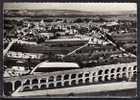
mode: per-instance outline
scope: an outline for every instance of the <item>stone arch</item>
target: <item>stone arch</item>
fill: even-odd
[[[83,84],[83,79],[79,79],[78,81],[78,85],[79,83],[80,85]]]
[[[40,83],[46,83],[46,78],[42,78],[40,81]]]
[[[99,70],[98,73],[98,75],[101,75],[103,72],[103,70]]]
[[[108,74],[109,73],[109,69],[106,69],[105,72],[105,74]]]
[[[45,89],[46,87],[46,85],[44,84],[43,85],[42,84],[40,88],[42,89]]]
[[[64,80],[65,80],[69,79],[69,75],[67,74],[65,75],[64,76]]]
[[[12,92],[12,83],[10,82],[8,82],[4,84],[4,93],[6,96],[10,96]]]
[[[110,80],[108,78],[110,77],[107,75],[105,75],[104,80],[106,81]]]
[[[116,75],[117,79],[121,78],[120,77],[120,74],[119,73]]]
[[[50,83],[49,86],[49,88],[54,88],[54,83]]]
[[[62,77],[63,76],[59,75],[56,77],[56,81],[60,81]]]
[[[62,87],[62,83],[61,82],[57,82],[56,88],[57,87]]]
[[[16,81],[15,84],[15,91],[20,85],[21,87],[21,81]]]
[[[135,72],[134,70],[133,74],[137,74],[136,70]]]
[[[111,73],[114,73],[115,72],[115,68],[113,68],[112,70],[111,68]]]
[[[121,70],[120,66],[118,69],[117,67],[117,72],[120,72]]]
[[[89,77],[89,74],[91,73],[88,72],[84,74],[86,76],[84,77]]]
[[[85,81],[86,84],[90,83],[90,79],[88,78],[86,78]]]
[[[50,76],[48,79],[48,82],[50,82],[54,81],[54,76]]]
[[[134,65],[133,70],[136,70],[136,66],[135,67]]]
[[[83,76],[83,73],[79,73],[78,76],[80,78],[84,77]]]
[[[125,67],[123,67],[122,71],[126,71],[128,69]]]
[[[116,76],[117,81],[122,81],[121,74],[119,72]]]
[[[136,81],[137,77],[137,72],[135,71],[133,72],[132,81]]]
[[[38,83],[38,79],[33,79],[32,82],[32,84],[37,84]]]
[[[69,86],[69,81],[65,81],[64,84],[65,87]]]
[[[76,78],[76,74],[72,74],[71,77],[71,79]]]
[[[72,86],[76,85],[76,80],[72,80],[71,83]]]
[[[110,77],[111,80],[114,80],[115,79],[115,75],[113,73]]]
[[[101,79],[104,77],[100,76],[98,78],[99,83],[100,82],[104,81]]]
[[[123,80],[127,80],[127,76],[126,73],[122,73],[122,78]]]

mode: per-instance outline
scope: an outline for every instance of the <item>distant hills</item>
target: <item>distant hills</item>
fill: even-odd
[[[104,12],[94,12],[96,11],[92,12],[86,11],[70,10],[61,10],[51,9],[49,10],[4,10],[4,15],[7,16],[87,16],[102,15],[122,15],[133,14],[137,14],[137,12],[135,11],[120,11],[106,12],[108,11]]]

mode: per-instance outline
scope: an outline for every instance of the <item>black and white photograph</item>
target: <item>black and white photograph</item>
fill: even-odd
[[[3,74],[4,93],[2,94],[7,97],[77,97],[94,97],[92,96],[107,97],[126,97],[137,96],[137,26],[137,3],[94,3],[96,2],[88,3],[71,3],[65,2],[61,3],[55,2],[8,2],[3,4],[3,66],[4,73]]]

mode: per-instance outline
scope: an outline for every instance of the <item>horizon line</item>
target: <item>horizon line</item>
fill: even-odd
[[[4,3],[3,10],[66,10],[81,11],[88,11],[86,12],[90,11],[89,12],[93,11],[94,13],[94,11],[98,12],[115,11],[137,11],[137,4],[135,3],[30,3],[25,2],[21,3]]]

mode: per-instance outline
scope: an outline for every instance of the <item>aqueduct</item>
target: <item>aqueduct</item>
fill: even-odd
[[[80,86],[92,84],[100,84],[112,82],[125,81],[136,81],[137,67],[137,63],[135,62],[130,63],[114,64],[109,65],[99,66],[92,68],[75,69],[71,70],[59,71],[49,73],[45,73],[33,75],[20,76],[18,77],[4,78],[5,86],[9,86],[9,90],[11,93],[15,91],[16,89],[20,87],[20,92],[27,91],[37,90],[46,89],[51,89],[67,87]]]

